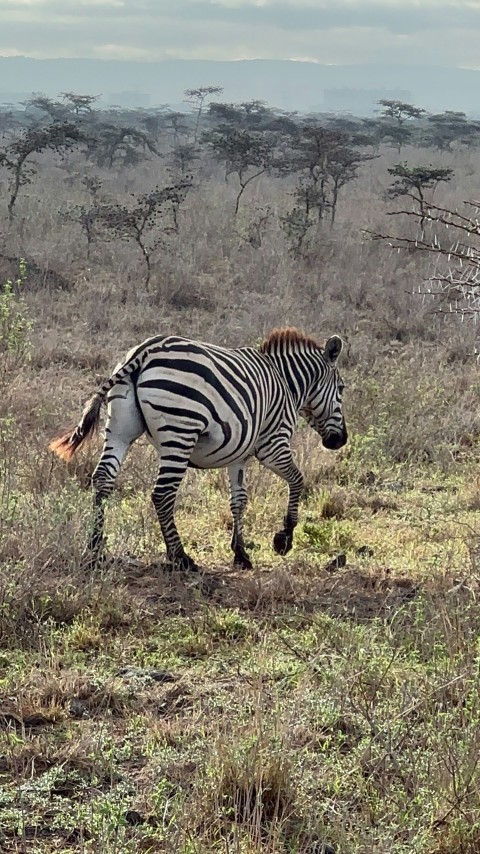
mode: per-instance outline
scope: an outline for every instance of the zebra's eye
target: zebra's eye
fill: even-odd
[[[338,385],[338,390],[340,394],[343,394],[343,392],[345,388],[345,384],[342,382],[341,381]]]

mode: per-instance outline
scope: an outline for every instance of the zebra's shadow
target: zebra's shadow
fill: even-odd
[[[232,608],[264,616],[302,614],[307,617],[318,612],[327,613],[335,617],[364,622],[381,617],[387,619],[416,598],[420,586],[414,579],[393,574],[389,569],[348,564],[333,575],[302,560],[294,559],[273,567],[246,570],[229,565],[202,566],[198,573],[174,571],[164,562],[146,563],[128,558],[117,557],[112,563],[119,582],[127,587],[133,596],[144,598],[150,606],[157,607],[165,614],[192,614],[207,607]]]

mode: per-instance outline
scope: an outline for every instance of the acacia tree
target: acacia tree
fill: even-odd
[[[240,105],[220,102],[213,102],[208,105],[208,116],[217,124],[228,125],[236,127],[241,127],[244,123],[244,113]]]
[[[350,145],[356,147],[361,147],[378,144],[378,128],[379,124],[379,120],[362,119],[346,116],[334,115],[328,117],[327,124],[330,129],[346,134]]]
[[[46,114],[52,122],[56,122],[66,120],[68,114],[68,110],[65,104],[59,101],[56,101],[40,93],[33,93],[32,97],[21,103],[26,107],[26,110],[33,108]]]
[[[149,134],[130,126],[117,125],[110,123],[103,123],[97,127],[94,134],[90,134],[87,149],[87,157],[94,160],[99,167],[106,166],[110,168],[117,164],[124,166],[136,165],[145,156],[147,151],[158,155],[157,149]]]
[[[207,103],[207,99],[215,95],[223,94],[223,87],[219,86],[202,86],[202,87],[184,90],[185,99],[194,109],[196,113],[196,117],[193,136],[195,144],[197,142],[201,117]]]
[[[318,222],[322,220],[328,204],[329,186],[329,166],[333,159],[335,152],[346,147],[348,143],[348,136],[344,133],[332,130],[319,125],[306,125],[301,128],[301,132],[294,140],[293,148],[290,161],[287,165],[292,172],[300,172],[301,174],[296,193],[297,200],[303,202],[307,219],[315,211]]]
[[[209,118],[216,124],[224,124],[253,131],[270,131],[278,133],[290,134],[294,132],[296,126],[291,113],[274,111],[262,101],[254,100],[235,104],[213,102],[209,104],[208,109]]]
[[[85,235],[87,242],[87,260],[90,261],[91,248],[96,236],[96,231],[95,227],[97,216],[101,203],[100,195],[103,183],[99,176],[95,175],[85,175],[81,182],[89,193],[91,198],[91,205],[89,206],[84,204],[75,206],[68,216],[72,221],[79,223]]]
[[[341,189],[356,178],[358,170],[361,164],[369,160],[373,159],[375,155],[360,154],[352,149],[348,146],[340,146],[333,152],[327,167],[327,171],[329,175],[331,183],[331,195],[328,203],[330,210],[330,223],[333,228],[336,215],[338,200],[338,196]]]
[[[100,95],[84,95],[71,92],[63,92],[59,94],[63,101],[54,100],[41,93],[34,93],[31,98],[23,102],[27,109],[32,108],[40,110],[48,115],[52,121],[65,120],[72,117],[89,116],[93,110],[93,106],[99,99]]]
[[[186,114],[176,111],[170,111],[166,114],[165,119],[166,125],[171,129],[173,137],[173,144],[175,148],[178,143],[180,135],[185,135],[188,129],[185,123]]]
[[[424,108],[419,108],[407,103],[397,100],[385,99],[381,99],[377,102],[384,108],[380,111],[382,115],[395,121],[398,125],[402,125],[410,119],[420,118],[425,112]]]
[[[386,131],[385,136],[390,138],[395,144],[400,155],[401,149],[411,138],[411,129],[406,126],[409,120],[421,118],[425,113],[424,109],[398,100],[382,99],[377,102],[382,106],[381,115],[389,121],[389,126]]]
[[[238,105],[243,124],[247,129],[254,130],[258,130],[263,129],[268,120],[272,118],[273,114],[272,110],[266,106],[265,102],[254,99],[254,100],[243,102]]]
[[[423,254],[432,258],[433,265],[430,274],[414,285],[412,293],[432,300],[433,311],[438,314],[459,316],[462,320],[471,319],[476,323],[480,318],[480,202],[472,201],[464,202],[462,210],[453,210],[436,204],[424,198],[422,204],[417,194],[408,192],[407,196],[412,200],[412,208],[389,212],[400,218],[400,222],[412,222],[420,228],[416,236],[366,231],[371,239],[385,242],[394,249]]]
[[[442,152],[451,150],[454,143],[458,145],[469,146],[479,141],[480,137],[480,122],[469,121],[465,113],[453,111],[445,111],[444,113],[427,116],[428,126],[423,136],[422,143],[429,147],[434,147]]]
[[[151,257],[165,235],[178,233],[178,215],[179,209],[192,185],[191,177],[187,176],[173,185],[162,188],[157,187],[149,193],[134,197],[133,207],[117,204],[94,207],[91,212],[93,225],[98,235],[107,240],[112,238],[136,243],[142,255],[145,265],[145,285],[148,291],[151,275]]]
[[[390,198],[407,197],[413,200],[414,208],[420,215],[419,221],[422,240],[424,236],[424,227],[428,211],[428,206],[425,196],[425,190],[432,190],[441,182],[449,182],[454,173],[452,168],[437,168],[429,166],[409,167],[405,162],[387,170],[395,179],[387,192]]]
[[[449,182],[454,173],[452,168],[445,168],[428,166],[408,167],[407,163],[399,164],[387,170],[395,179],[388,191],[388,193],[391,198],[408,195],[413,196],[420,206],[420,211],[424,214],[426,205],[425,196],[425,190],[434,188],[441,182]]]
[[[173,164],[174,170],[180,171],[182,175],[184,175],[193,168],[193,164],[200,159],[199,148],[194,143],[190,143],[178,144],[171,153],[171,159]]]
[[[87,116],[91,114],[93,109],[93,105],[97,102],[100,96],[98,95],[84,95],[71,92],[62,92],[61,95],[68,107],[76,116],[87,115]]]
[[[0,165],[7,169],[12,176],[8,206],[9,219],[12,223],[14,216],[14,208],[18,195],[21,186],[32,182],[36,169],[36,164],[30,160],[31,156],[48,150],[52,150],[58,153],[69,150],[86,138],[77,124],[70,122],[55,122],[48,126],[40,128],[30,128],[24,131],[20,137],[12,142],[4,149],[0,151]]]
[[[166,121],[168,104],[163,104],[153,110],[149,110],[141,114],[139,121],[143,125],[150,136],[158,141],[162,132],[166,126]]]
[[[6,103],[0,105],[0,136],[5,137],[7,133],[17,129],[23,125],[19,114],[16,109],[12,108],[12,105]]]
[[[342,188],[356,177],[359,166],[365,161],[371,159],[374,155],[361,153],[350,146],[348,134],[313,124],[303,126],[293,139],[287,155],[282,162],[276,161],[277,167],[286,174],[301,173],[294,193],[295,203],[293,207],[281,220],[282,226],[287,235],[292,241],[293,252],[296,256],[301,252],[303,243],[311,227],[315,222],[320,223],[329,212],[331,226],[335,221],[339,193]]]
[[[205,134],[203,138],[214,153],[217,160],[225,164],[226,178],[232,173],[237,173],[240,187],[236,197],[234,213],[235,217],[238,213],[241,198],[247,186],[256,178],[265,172],[273,163],[274,142],[267,134],[251,132],[226,125],[221,125],[212,131]]]

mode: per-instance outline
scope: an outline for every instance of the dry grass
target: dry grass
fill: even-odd
[[[364,241],[362,228],[382,229],[387,221],[384,195],[395,153],[386,148],[343,193],[334,230],[320,228],[304,258],[292,259],[278,216],[289,204],[290,183],[264,177],[252,186],[236,223],[232,217],[233,189],[213,167],[204,167],[181,215],[180,230],[156,256],[150,290],[146,293],[136,252],[124,244],[97,244],[88,263],[81,231],[63,214],[84,198],[79,187],[67,185],[57,163],[45,160],[37,180],[19,198],[17,220],[3,239],[5,255],[34,258],[22,289],[31,326],[29,351],[0,371],[0,849],[6,852],[178,852],[182,854],[312,854],[323,850],[343,854],[461,854],[477,852],[479,804],[478,604],[480,569],[478,462],[478,365],[470,358],[475,330],[444,322],[409,293],[428,270],[427,260]],[[244,573],[231,567],[225,473],[189,474],[179,499],[178,524],[203,570],[197,579],[163,572],[163,547],[148,497],[156,462],[146,442],[139,442],[124,467],[106,522],[112,562],[89,576],[79,566],[91,506],[88,485],[98,449],[95,444],[69,467],[54,461],[46,449],[50,438],[76,418],[86,398],[129,347],[152,334],[178,332],[233,346],[258,342],[274,325],[296,325],[319,337],[340,332],[347,342],[343,358],[350,443],[337,456],[321,450],[315,434],[299,429],[294,446],[307,486],[294,552],[284,561],[271,552],[271,537],[283,515],[286,493],[273,476],[252,465],[249,475],[248,533],[256,568]],[[478,152],[442,155],[442,164],[455,169],[455,182],[437,191],[437,202],[455,206],[468,197]],[[152,165],[146,163],[133,170],[102,175],[111,198],[150,187]],[[248,242],[249,227],[268,205],[272,211],[257,249]],[[412,166],[425,161],[425,152],[407,149],[403,155]],[[1,282],[16,271],[0,259]]]

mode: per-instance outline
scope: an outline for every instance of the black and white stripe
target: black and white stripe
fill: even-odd
[[[202,469],[227,467],[230,484],[230,505],[233,518],[232,548],[236,564],[252,567],[243,540],[242,519],[247,499],[244,471],[247,460],[253,456],[289,484],[289,500],[282,530],[274,535],[274,549],[284,555],[292,546],[303,479],[292,458],[290,442],[300,412],[320,435],[326,448],[337,449],[346,443],[347,433],[342,408],[342,383],[336,365],[342,346],[341,339],[334,335],[323,347],[295,330],[275,330],[259,349],[249,348],[229,349],[174,336],[161,336],[149,339],[133,350],[89,402],[75,431],[51,446],[68,458],[84,440],[98,421],[101,401],[107,397],[108,411],[103,452],[93,475],[95,518],[88,551],[96,558],[103,542],[104,502],[111,492],[117,475],[130,445],[145,432],[159,454],[159,472],[152,496],[171,564],[184,569],[196,569],[194,562],[185,552],[175,525],[174,508],[178,489],[188,466]]]

